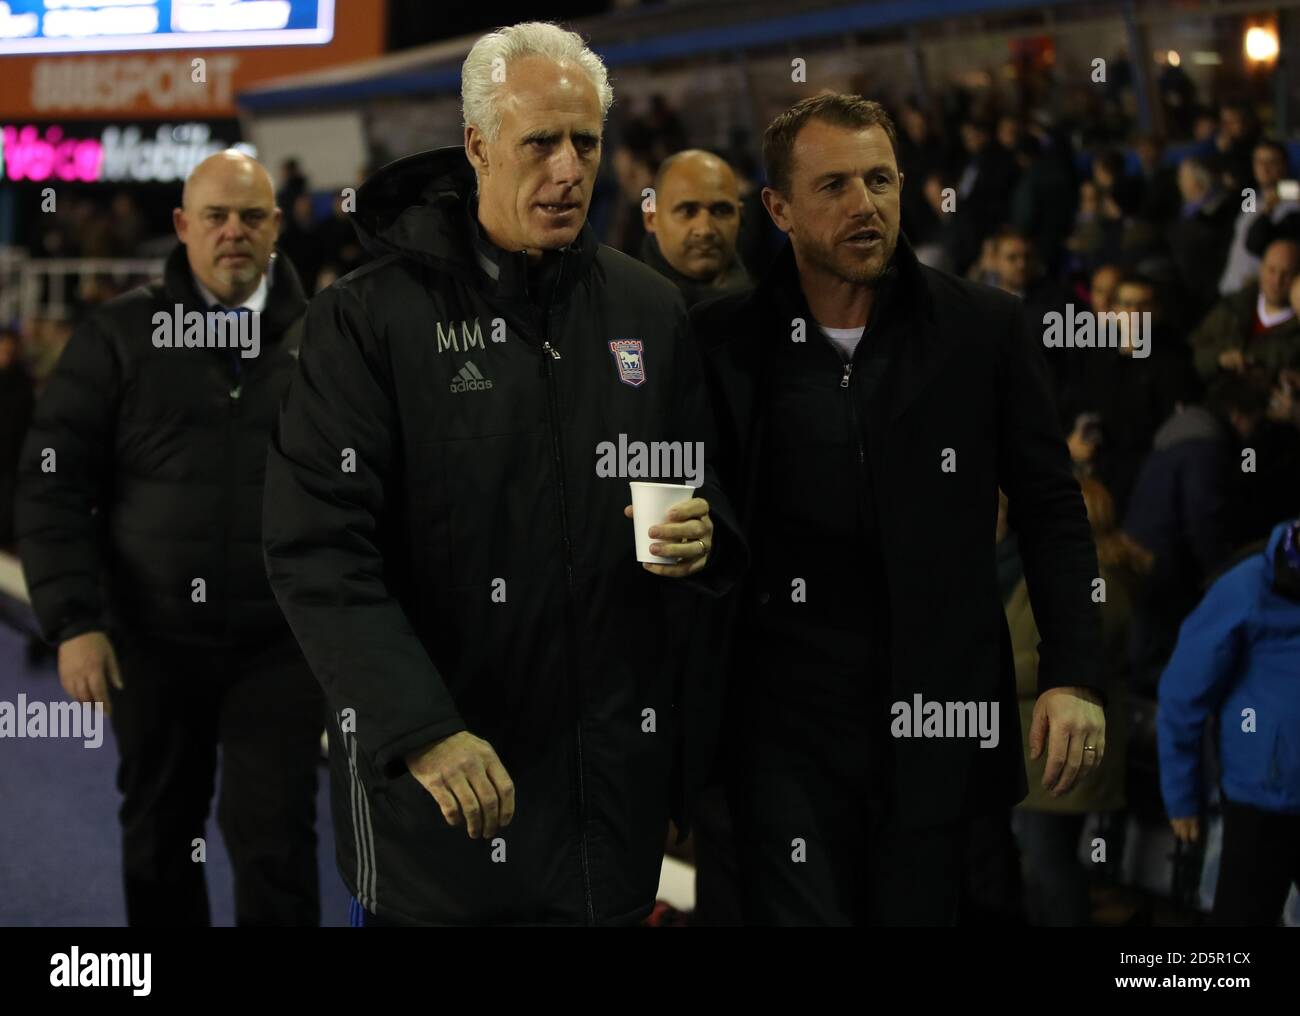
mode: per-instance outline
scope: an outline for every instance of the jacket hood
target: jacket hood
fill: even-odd
[[[1268,584],[1272,584],[1276,574],[1275,564],[1279,545],[1282,541],[1289,527],[1295,523],[1295,519],[1289,519],[1276,525],[1271,532],[1264,553],[1265,568]]]
[[[1153,438],[1153,449],[1158,451],[1186,441],[1197,440],[1221,440],[1228,436],[1224,426],[1213,413],[1201,406],[1193,405],[1186,407],[1170,416],[1159,428]]]
[[[357,211],[351,216],[363,247],[374,256],[396,255],[474,281],[489,280],[504,296],[527,292],[529,260],[523,252],[506,252],[489,244],[477,228],[469,210],[477,188],[476,178],[462,146],[452,146],[409,155],[382,167],[364,182],[357,194]],[[560,285],[567,291],[594,258],[598,244],[589,223],[585,222],[576,240],[560,252],[546,252],[543,259],[563,257],[567,269]],[[578,270],[570,270],[568,261],[576,256]]]
[[[466,223],[458,209],[463,209],[476,188],[476,178],[466,158],[463,147],[456,146],[418,153],[397,160],[377,170],[358,190],[356,210],[351,217],[363,247],[374,256],[395,254],[461,270],[471,268]]]

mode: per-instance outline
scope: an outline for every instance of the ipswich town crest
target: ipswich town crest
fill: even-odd
[[[641,340],[628,339],[630,340],[610,340],[609,345],[614,357],[620,379],[623,383],[633,386],[640,386],[645,381],[645,372],[643,360],[643,344]]]

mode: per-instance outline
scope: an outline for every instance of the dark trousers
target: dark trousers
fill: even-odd
[[[1222,794],[1223,841],[1211,923],[1220,926],[1274,926],[1278,923],[1292,883],[1300,887],[1300,815],[1273,812],[1234,802]]]
[[[1091,926],[1091,909],[1088,872],[1078,858],[1079,842],[1087,815],[1018,809],[1014,814],[1016,834],[1023,857],[1025,884],[1025,902],[1030,924],[1037,926],[1062,927]]]
[[[745,919],[748,924],[799,926],[891,925],[931,926],[956,924],[962,893],[968,822],[916,831],[902,828],[882,791],[889,783],[879,763],[880,746],[869,744],[866,720],[853,712],[803,708],[790,699],[773,700],[757,690],[748,699],[731,769],[730,788]]]
[[[690,925],[713,927],[734,927],[743,924],[740,896],[740,887],[733,827],[724,789],[721,785],[710,785],[697,793],[692,810],[692,828],[694,835],[696,878],[695,885],[696,894],[695,908],[690,918]]]
[[[222,776],[216,816],[234,869],[236,922],[240,925],[320,925],[320,908],[315,823],[319,741],[324,719],[323,696],[292,637],[263,646],[217,651],[187,649],[119,633],[112,637],[125,688],[112,691],[112,723],[120,753],[117,784],[123,798],[120,811],[127,918],[131,926],[205,926],[211,923],[204,870],[195,840],[205,836],[220,747]]]

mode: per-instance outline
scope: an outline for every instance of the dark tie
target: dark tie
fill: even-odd
[[[236,345],[229,348],[237,388],[242,380],[242,357],[240,348]],[[250,314],[252,309],[243,306],[232,309],[218,303],[212,306],[213,310],[227,315],[236,317]],[[239,336],[241,322],[235,321],[234,335]],[[227,330],[227,340],[229,343],[231,336],[231,331]]]

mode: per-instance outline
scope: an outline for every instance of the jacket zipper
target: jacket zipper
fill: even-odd
[[[229,563],[233,509],[233,491],[237,490],[238,482],[235,448],[236,435],[235,428],[242,392],[242,379],[235,377],[228,393],[226,438],[227,482],[224,486],[229,501],[223,514],[225,518],[224,531],[224,541],[219,561]],[[228,595],[222,595],[225,604],[224,617],[224,636],[228,643],[232,621]],[[226,587],[222,594],[228,594],[229,572],[227,570]]]
[[[560,418],[553,365],[562,359],[561,353],[549,343],[550,303],[548,299],[543,315],[542,357],[547,386],[548,409],[550,414],[554,463],[556,470],[567,588],[566,623],[568,638],[567,656],[570,669],[569,674],[574,696],[577,761],[577,782],[580,828],[580,853],[583,872],[584,898],[588,925],[595,925],[588,852],[582,728],[582,702],[581,685],[577,669],[572,665],[576,642],[573,619],[576,597],[574,580],[572,543],[568,525],[567,498],[564,479],[565,471],[560,429]],[[555,285],[557,289],[565,265],[562,259]]]

